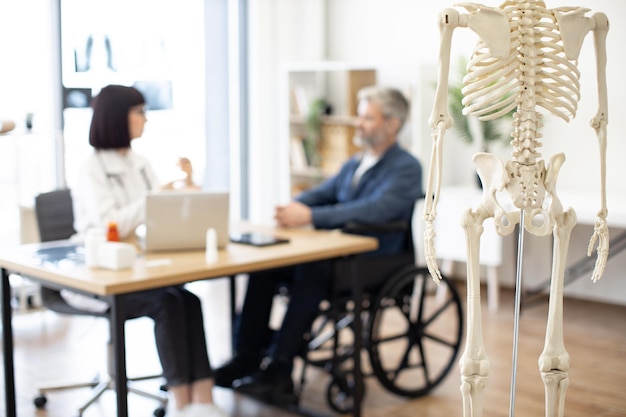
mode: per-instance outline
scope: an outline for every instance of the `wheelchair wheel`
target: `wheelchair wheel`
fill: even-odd
[[[391,278],[382,288],[372,307],[372,312],[366,327],[365,344],[369,354],[373,372],[384,387],[395,394],[408,397],[417,397],[427,394],[444,379],[452,367],[460,348],[463,329],[463,311],[460,297],[453,283],[444,277],[437,287],[426,268],[408,267]]]
[[[355,388],[356,388],[354,375],[353,372],[334,372],[334,374],[329,384],[328,383],[326,394],[327,402],[333,410],[339,413],[352,413],[354,409]],[[365,395],[365,385],[362,379],[360,385],[360,387],[363,398]]]

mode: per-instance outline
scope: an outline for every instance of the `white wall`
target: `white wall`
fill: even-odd
[[[280,144],[280,115],[278,110],[281,102],[279,97],[281,73],[289,62],[318,61],[324,59],[325,29],[325,2],[318,0],[252,0],[250,8],[250,24],[249,31],[250,53],[249,61],[250,67],[250,153],[249,180],[250,220],[257,222],[272,222],[274,204],[285,203],[282,190],[288,190],[288,148]]]

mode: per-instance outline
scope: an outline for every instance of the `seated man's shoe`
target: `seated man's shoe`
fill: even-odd
[[[297,405],[298,398],[294,391],[294,386],[290,372],[279,371],[270,365],[267,369],[259,371],[252,376],[249,376],[235,382],[234,387],[236,391],[277,405]]]
[[[237,355],[221,367],[214,370],[214,384],[217,386],[229,388],[233,388],[233,382],[240,379],[253,374],[259,370],[260,359],[256,357],[252,357],[241,355]]]

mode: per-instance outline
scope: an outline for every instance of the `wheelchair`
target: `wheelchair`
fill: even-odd
[[[348,225],[343,231],[347,233],[366,234],[404,231],[405,235],[405,250],[402,254],[358,258],[356,269],[363,291],[361,299],[361,344],[369,359],[369,366],[364,366],[367,361],[361,361],[361,378],[355,378],[353,359],[355,353],[354,341],[359,335],[355,334],[355,304],[351,288],[351,276],[346,269],[348,261],[338,260],[335,265],[335,277],[329,300],[323,302],[319,314],[306,338],[302,356],[304,360],[297,394],[301,393],[306,382],[305,374],[309,366],[322,368],[331,375],[326,390],[326,399],[330,408],[339,413],[349,413],[354,410],[356,389],[361,393],[361,400],[366,395],[364,379],[373,376],[391,393],[408,398],[416,398],[428,394],[442,382],[450,371],[459,353],[463,332],[463,310],[461,299],[453,281],[444,276],[438,286],[433,281],[426,267],[416,265],[412,228],[404,222],[373,227],[369,225]]]

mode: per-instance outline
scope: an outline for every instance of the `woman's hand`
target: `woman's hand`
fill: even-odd
[[[15,122],[14,122],[10,120],[4,120],[0,119],[0,133],[4,133],[8,132],[12,130],[16,127]]]
[[[186,178],[185,179],[188,184],[193,184],[192,176],[193,170],[193,168],[191,162],[188,158],[182,157],[180,157],[176,165],[186,174]]]
[[[165,189],[200,189],[200,186],[196,185],[193,181],[193,169],[191,161],[185,157],[180,157],[176,164],[181,170],[185,174],[184,178],[180,180],[176,180],[169,183],[164,186]]]

